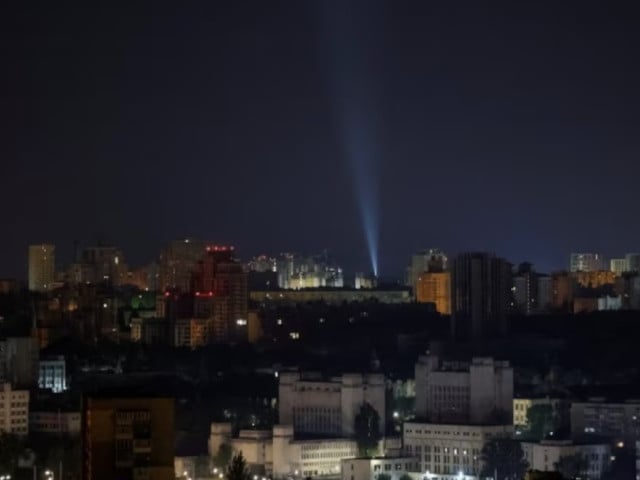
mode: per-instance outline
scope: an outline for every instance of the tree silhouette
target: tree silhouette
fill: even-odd
[[[378,450],[378,442],[381,438],[379,428],[380,420],[378,412],[369,403],[365,402],[361,407],[359,413],[356,415],[354,428],[359,454],[361,456],[369,457],[376,454]]]
[[[529,432],[532,438],[536,440],[540,440],[544,439],[547,433],[553,429],[553,409],[551,405],[547,404],[543,404],[541,405],[535,405],[530,407],[527,412],[527,420]]]
[[[216,454],[213,458],[213,464],[217,467],[222,468],[226,468],[231,460],[233,454],[231,445],[226,443],[222,443],[219,448]]]
[[[250,476],[249,472],[246,465],[246,461],[241,451],[233,457],[229,466],[227,470],[227,480],[249,480]]]
[[[481,473],[481,477],[490,477],[496,480],[519,480],[523,477],[528,465],[524,458],[524,454],[519,442],[509,438],[503,437],[493,439],[485,444],[481,453],[483,464],[483,468]]]

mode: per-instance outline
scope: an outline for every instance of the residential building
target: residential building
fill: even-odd
[[[548,312],[551,308],[552,304],[552,294],[553,290],[552,277],[548,275],[539,275],[537,279],[537,312],[540,313]]]
[[[446,271],[448,266],[448,260],[446,254],[440,250],[435,248],[430,249],[418,252],[412,255],[411,263],[407,271],[407,284],[416,296],[418,279],[424,272],[429,272],[433,273]]]
[[[378,480],[379,475],[382,474],[392,480],[398,480],[404,476],[408,475],[412,472],[419,471],[417,466],[419,463],[417,457],[405,456],[392,457],[387,457],[358,458],[344,459],[341,462],[341,480]]]
[[[162,318],[148,317],[136,317],[131,319],[130,324],[131,329],[130,334],[131,341],[148,345],[160,345],[167,344],[169,324],[166,319]]]
[[[63,355],[39,360],[39,370],[38,387],[41,389],[46,389],[51,390],[55,393],[59,393],[67,389],[66,367],[66,361]]]
[[[44,292],[51,289],[55,279],[55,246],[48,244],[40,244],[36,245],[30,245],[28,251],[28,285],[30,291]]]
[[[242,264],[234,257],[234,246],[208,246],[202,259],[197,263],[193,278],[194,292],[196,302],[200,301],[207,305],[208,312],[203,315],[195,315],[200,318],[207,318],[209,322],[208,330],[210,342],[221,342],[239,340],[246,340],[246,324],[248,309],[247,275]]]
[[[525,262],[519,265],[517,270],[514,274],[512,281],[512,287],[514,306],[516,311],[526,315],[530,315],[538,312],[538,274],[535,272],[531,263]]]
[[[177,290],[183,293],[191,291],[192,276],[197,264],[202,258],[206,250],[207,243],[193,238],[187,238],[185,239],[172,241],[162,252],[160,256],[159,267],[159,288],[162,290]]]
[[[380,418],[379,430],[382,435],[386,424],[385,411],[385,377],[381,374],[345,374],[334,377],[324,377],[318,373],[310,372],[303,373],[291,372],[281,372],[279,376],[279,423],[293,426],[296,435],[331,435],[337,437],[351,437],[354,433],[355,417],[365,403],[370,404],[377,412]]]
[[[507,314],[511,301],[512,274],[510,264],[505,260],[488,253],[474,252],[460,254],[454,259],[452,267],[452,332],[455,339],[463,340],[482,341],[506,334],[507,330]]]
[[[39,348],[38,339],[34,337],[8,337],[0,341],[0,383],[5,382],[9,382],[15,387],[21,387],[30,388],[37,385],[39,376],[39,368],[38,364],[39,354]]]
[[[206,345],[209,337],[208,328],[208,323],[206,319],[194,318],[188,319],[181,319],[173,321],[173,345],[176,347],[185,347],[195,349]]]
[[[478,477],[482,467],[481,453],[485,444],[493,438],[502,437],[510,437],[513,433],[513,425],[470,425],[406,422],[403,426],[403,442],[405,455],[417,457],[418,467],[415,471],[426,472],[427,478],[434,480],[453,480],[462,476],[466,477],[470,476]]]
[[[545,472],[552,472],[559,471],[558,464],[563,458],[578,456],[584,459],[586,468],[577,475],[581,478],[592,480],[599,480],[609,468],[611,455],[611,449],[608,444],[600,443],[575,443],[570,440],[544,440],[539,443],[527,442],[521,443],[525,459],[529,465],[529,469]]]
[[[7,433],[25,436],[29,433],[29,390],[14,390],[10,383],[3,383],[0,392],[0,433]]]
[[[551,307],[555,310],[561,310],[567,312],[571,311],[573,304],[573,278],[568,272],[563,271],[551,273]]]
[[[79,435],[81,432],[81,411],[44,411],[40,410],[38,411],[32,411],[29,416],[30,421],[29,430],[35,433],[41,433],[65,435]]]
[[[174,480],[174,402],[172,398],[123,396],[99,396],[91,395],[83,398],[82,417],[83,460],[83,480],[111,480],[117,478],[128,478],[138,480]]]
[[[450,272],[423,272],[418,277],[416,281],[415,291],[416,301],[420,303],[431,303],[435,305],[436,311],[442,314],[451,315],[451,276]]]
[[[247,462],[250,471],[264,473],[270,476],[281,477],[291,476],[310,477],[338,477],[340,473],[340,463],[342,459],[357,457],[357,444],[354,439],[342,438],[325,438],[303,439],[295,438],[293,426],[289,425],[275,425],[272,430],[257,431],[253,430],[241,430],[236,437],[232,436],[231,424],[225,423],[212,423],[208,447],[210,455],[215,455],[223,443],[231,446],[234,452],[242,452]]]
[[[626,258],[616,258],[610,260],[610,270],[617,276],[621,275],[629,270]]]
[[[564,400],[559,398],[541,397],[520,397],[516,398],[513,398],[513,421],[514,427],[519,428],[528,427],[528,413],[530,408],[538,406],[547,405],[551,407],[554,412],[559,412]]]
[[[572,275],[578,286],[586,288],[599,288],[608,285],[615,285],[616,272],[605,270],[592,270],[590,271],[578,271],[573,273]]]
[[[115,286],[119,286],[127,283],[128,268],[125,262],[123,253],[117,247],[100,245],[84,248],[80,254],[78,259],[69,267],[68,276],[69,281],[74,284],[105,284]]]
[[[629,253],[625,255],[625,257],[627,270],[631,272],[640,272],[640,253]]]
[[[446,361],[432,354],[420,356],[415,366],[415,386],[416,390],[415,409],[417,419],[435,423],[464,424],[494,424],[499,423],[512,424],[513,404],[513,369],[508,361],[500,361],[489,358],[476,357],[470,361]]]
[[[599,253],[571,253],[570,258],[570,272],[580,272],[599,271],[605,269],[604,256]]]

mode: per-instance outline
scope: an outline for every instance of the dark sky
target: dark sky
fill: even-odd
[[[127,2],[126,7],[98,8],[91,2],[65,7],[57,2],[17,2],[0,13],[2,69],[0,84],[0,206],[0,276],[26,276],[26,245],[45,241],[55,243],[63,260],[70,258],[74,240],[92,244],[99,240],[120,246],[133,265],[152,260],[166,241],[188,235],[235,244],[244,257],[264,251],[315,251],[328,247],[347,268],[367,270],[369,263],[362,218],[367,208],[379,232],[381,274],[401,272],[413,250],[437,246],[451,253],[467,249],[490,249],[516,262],[530,259],[543,271],[565,266],[569,251],[601,251],[610,256],[640,250],[639,180],[640,176],[640,16],[632,7],[612,2],[502,2],[489,8],[489,2],[263,1],[248,2]]]

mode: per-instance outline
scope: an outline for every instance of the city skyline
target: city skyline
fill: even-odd
[[[545,272],[563,264],[570,251],[622,252],[639,250],[640,228],[632,219],[640,147],[633,113],[640,104],[638,63],[634,61],[640,38],[633,9],[606,9],[591,5],[514,5],[504,9],[479,8],[474,2],[457,6],[385,2],[332,4],[328,13],[315,2],[187,7],[177,10],[159,1],[149,11],[141,5],[123,12],[114,6],[97,12],[87,9],[11,6],[3,34],[8,74],[1,79],[3,172],[0,185],[6,235],[0,241],[0,262],[4,276],[23,276],[24,245],[46,241],[55,244],[63,258],[76,239],[99,238],[120,246],[136,265],[174,238],[186,235],[235,243],[241,252],[332,250],[348,269],[360,270],[371,263],[369,249],[378,249],[381,274],[397,275],[412,251],[435,245],[453,252],[474,250],[493,251],[513,261],[528,260]],[[348,102],[355,84],[362,95]]]

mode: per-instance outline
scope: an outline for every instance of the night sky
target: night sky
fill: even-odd
[[[235,244],[244,258],[261,252],[330,250],[347,269],[370,270],[365,227],[379,247],[381,274],[399,275],[415,249],[439,247],[450,253],[468,249],[490,249],[514,262],[531,260],[543,271],[565,267],[570,251],[601,251],[610,257],[640,250],[639,192],[640,164],[640,14],[624,4],[579,2],[504,2],[489,9],[486,2],[319,2],[249,2],[149,2],[127,2],[126,7],[97,8],[91,1],[72,9],[53,2],[17,2],[0,13],[2,72],[0,80],[0,205],[0,277],[25,277],[28,243],[55,242],[63,262],[71,259],[74,239],[86,245],[100,241],[121,246],[130,264],[137,265],[154,259],[165,242],[188,235]]]

